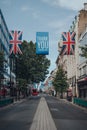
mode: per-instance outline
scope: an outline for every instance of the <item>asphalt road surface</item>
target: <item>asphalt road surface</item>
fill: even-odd
[[[21,102],[16,103],[3,108],[1,108],[0,113],[0,130],[29,130],[33,120],[33,118],[35,114],[41,96],[44,96],[46,100],[50,111],[52,115],[54,121],[57,128],[57,130],[87,130],[87,109],[81,109],[81,108],[74,105],[69,102],[64,100],[60,100],[54,97],[46,95],[43,94],[43,95],[31,98],[32,99],[27,99]]]
[[[27,99],[21,102],[16,103],[6,107],[2,108],[1,107],[0,114],[0,130],[29,130],[30,127],[35,113],[40,99],[40,97],[34,97],[36,98]]]
[[[81,109],[81,108],[76,106],[71,103],[67,102],[69,101],[59,100],[54,97],[50,96],[49,96],[45,98],[47,99],[46,100],[48,105],[53,118],[56,126],[58,130],[87,130],[87,109]]]

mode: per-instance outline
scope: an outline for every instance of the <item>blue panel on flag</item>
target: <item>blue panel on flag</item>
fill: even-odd
[[[49,33],[47,32],[36,32],[36,54],[41,54],[48,55],[49,53]]]

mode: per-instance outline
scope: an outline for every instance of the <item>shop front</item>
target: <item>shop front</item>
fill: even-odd
[[[78,81],[78,88],[79,94],[79,98],[82,98],[87,99],[87,77],[79,80]]]

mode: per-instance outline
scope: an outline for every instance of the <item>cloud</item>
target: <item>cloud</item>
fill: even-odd
[[[72,0],[74,1],[68,0],[41,0],[46,3],[47,3],[52,6],[56,6],[57,7],[58,6],[69,9],[74,10],[79,10],[83,8],[83,3],[87,3],[87,0]]]
[[[21,8],[22,11],[25,12],[29,10],[34,10],[26,5],[23,5]]]
[[[27,6],[23,6],[22,5],[21,10],[24,12],[29,10],[29,7]]]
[[[21,11],[23,12],[27,12],[28,11],[31,13],[33,18],[36,19],[39,17],[39,12],[35,11],[33,8],[29,7],[26,5],[25,5],[21,7]]]
[[[87,1],[87,0],[72,0],[74,1],[68,0],[58,0],[61,7],[65,7],[69,9],[76,10],[81,10],[83,7],[83,3],[86,3]]]

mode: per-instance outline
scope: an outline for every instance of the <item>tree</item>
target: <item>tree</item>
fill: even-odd
[[[19,55],[17,59],[17,77],[19,78],[26,79],[28,83],[34,82],[39,83],[40,81],[44,81],[46,77],[46,76],[49,72],[48,69],[50,65],[50,60],[47,59],[45,55],[36,55],[36,45],[31,41],[28,43],[27,41],[23,41],[21,49],[23,53],[23,55]]]
[[[63,69],[61,68],[63,67],[59,67],[56,73],[56,75],[52,83],[53,83],[54,86],[56,91],[57,92],[61,93],[61,98],[63,98],[63,92],[65,92],[68,86],[67,79],[66,75]]]
[[[17,83],[18,94],[18,98],[20,98],[20,93],[21,91],[24,96],[28,95],[27,94],[27,81],[24,79],[17,79],[18,85]]]
[[[87,58],[87,45],[83,46],[80,46],[81,50],[81,54],[79,54],[83,57]]]

